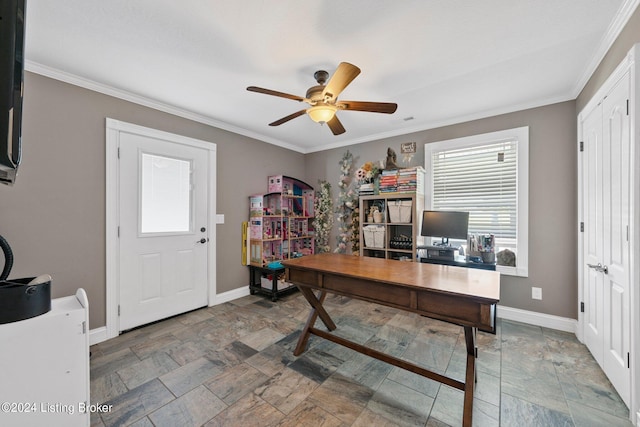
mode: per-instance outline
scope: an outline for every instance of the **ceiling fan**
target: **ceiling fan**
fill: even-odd
[[[308,114],[311,119],[319,123],[326,123],[334,135],[340,135],[346,131],[336,114],[337,110],[347,110],[371,112],[391,114],[395,112],[398,104],[392,103],[349,101],[338,101],[339,94],[360,74],[361,70],[356,66],[346,62],[341,62],[332,77],[327,81],[329,75],[327,71],[321,70],[315,72],[314,77],[319,84],[308,89],[305,97],[298,96],[254,86],[247,87],[248,91],[256,92],[271,95],[308,103],[310,107],[296,112],[273,122],[268,126],[278,126],[301,115]]]

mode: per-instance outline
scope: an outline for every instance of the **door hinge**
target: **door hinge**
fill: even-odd
[[[584,313],[585,309],[584,306],[584,302],[581,302],[580,305],[580,312]]]
[[[117,150],[117,158],[120,159],[120,147],[118,147]]]
[[[630,354],[628,351],[627,356],[627,368],[630,368]]]
[[[626,102],[626,114],[628,117],[629,113],[629,99],[627,99]]]
[[[584,232],[584,222],[581,222],[580,225],[580,232]]]
[[[121,312],[120,305],[118,305],[118,316],[120,316]]]
[[[117,229],[117,236],[119,239],[120,235],[120,226],[118,226]]]
[[[581,141],[579,143],[579,151],[582,152],[584,151],[584,143],[585,142]]]
[[[82,334],[86,334],[86,321],[83,321],[82,324]]]

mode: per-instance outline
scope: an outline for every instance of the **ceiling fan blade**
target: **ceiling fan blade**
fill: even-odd
[[[331,130],[334,135],[339,135],[343,133],[346,131],[342,124],[339,120],[336,114],[332,119],[327,122],[327,124]]]
[[[285,98],[298,101],[304,101],[304,98],[294,95],[289,94],[268,89],[258,87],[254,86],[251,86],[247,87],[248,92],[249,91],[276,96]]]
[[[280,119],[269,124],[269,126],[278,126],[288,121],[305,114],[307,109],[303,109]]]
[[[397,108],[397,104],[393,103],[370,102],[354,101],[339,101],[336,105],[345,110],[349,110],[371,112],[391,114],[395,112]]]
[[[341,62],[338,67],[326,85],[323,91],[323,97],[328,96],[333,99],[337,98],[340,93],[360,74],[361,70],[356,66],[346,62]]]

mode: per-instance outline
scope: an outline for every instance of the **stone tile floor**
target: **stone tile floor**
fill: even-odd
[[[113,405],[110,412],[92,415],[92,426],[313,426],[423,426],[436,427],[461,425],[463,395],[460,391],[389,365],[316,337],[311,338],[308,350],[298,358],[292,352],[309,311],[308,305],[298,292],[275,302],[261,296],[248,296],[210,308],[204,308],[131,331],[91,347],[91,402]],[[499,319],[496,334],[478,333],[478,380],[475,392],[473,426],[630,426],[628,410],[584,345],[572,334]],[[339,296],[328,296],[324,305],[338,326],[337,333],[349,339],[413,362],[439,373],[464,381],[465,359],[464,335],[462,328],[409,313]]]

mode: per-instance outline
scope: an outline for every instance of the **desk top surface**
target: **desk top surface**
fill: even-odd
[[[386,283],[420,289],[485,299],[497,302],[500,297],[500,273],[493,271],[482,270],[451,266],[400,261],[350,255],[326,253],[306,256],[281,262],[285,267],[339,275],[375,282]]]

